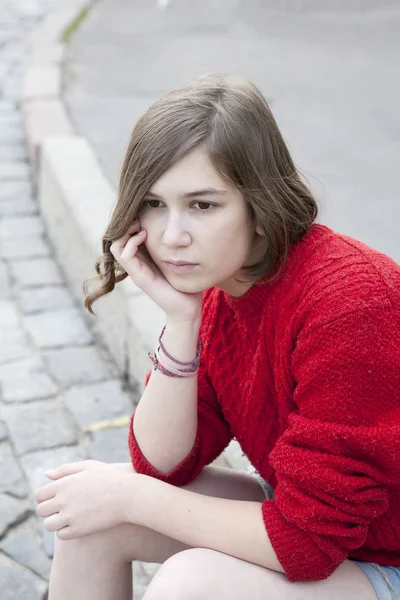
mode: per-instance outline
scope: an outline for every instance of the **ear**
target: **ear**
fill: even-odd
[[[265,234],[263,228],[259,225],[257,225],[255,230],[258,235],[265,237]]]

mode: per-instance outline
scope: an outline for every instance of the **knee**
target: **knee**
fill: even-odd
[[[99,554],[104,555],[105,551],[114,556],[121,550],[124,537],[124,523],[117,526],[88,535],[68,540],[62,540],[54,533],[54,554],[66,556],[77,556]]]
[[[213,562],[216,552],[212,550],[200,548],[192,548],[178,553],[167,559],[159,569],[150,583],[143,600],[204,600],[209,597],[210,585],[210,579],[218,575],[213,570]]]

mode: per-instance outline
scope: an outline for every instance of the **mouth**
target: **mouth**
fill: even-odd
[[[163,262],[169,270],[173,271],[174,272],[181,273],[188,272],[194,269],[197,265],[197,264],[190,263],[186,263],[182,261],[176,262],[177,263],[167,261],[163,261]]]
[[[189,265],[195,265],[195,263],[191,263],[184,261],[163,261],[163,262],[174,265],[178,266]]]

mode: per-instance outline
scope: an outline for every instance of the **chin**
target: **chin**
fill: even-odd
[[[177,282],[175,281],[171,281],[169,278],[168,281],[171,285],[173,287],[178,291],[184,293],[190,293],[194,294],[196,293],[200,293],[213,286],[207,285],[202,285],[201,282],[191,281],[185,281],[181,280]]]

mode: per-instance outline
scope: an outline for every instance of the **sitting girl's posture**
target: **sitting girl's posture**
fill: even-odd
[[[145,600],[350,600],[392,600],[400,595],[400,268],[391,258],[317,222],[318,204],[297,171],[270,110],[258,89],[240,77],[201,76],[156,101],[136,123],[122,168],[117,202],[103,240],[103,255],[96,264],[100,286],[85,297],[87,309],[127,276],[165,312],[165,324],[151,358],[153,366],[129,427],[130,464],[109,464],[93,461],[67,464],[47,474],[52,481],[37,491],[38,511],[47,530],[55,532],[55,552],[50,582],[50,600],[130,600],[132,596],[132,561],[162,563],[144,595]],[[254,475],[211,464],[235,438],[255,469]]]

